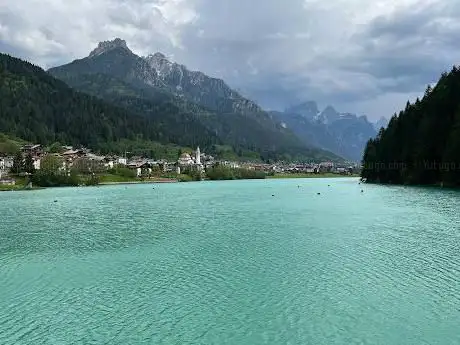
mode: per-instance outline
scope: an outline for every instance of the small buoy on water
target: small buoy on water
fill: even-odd
[[[361,193],[365,192],[363,191],[365,190],[361,190]]]
[[[272,198],[273,197],[276,195],[272,194]]]

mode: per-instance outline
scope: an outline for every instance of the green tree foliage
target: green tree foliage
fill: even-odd
[[[190,180],[195,181],[199,181],[201,180],[203,176],[201,171],[200,171],[194,167],[185,167],[181,169],[181,173],[182,175],[186,175],[190,177]]]
[[[117,166],[112,169],[109,169],[108,172],[110,174],[120,176],[125,178],[132,179],[136,177],[136,171],[132,169],[127,168],[122,166]]]
[[[9,155],[16,154],[20,149],[22,143],[21,140],[15,138],[11,138],[11,137],[4,134],[0,133],[0,155]]]
[[[26,173],[33,174],[35,171],[34,165],[34,161],[32,156],[30,153],[26,155],[24,161],[24,170]]]
[[[52,153],[62,153],[64,151],[61,143],[57,142],[55,142],[49,146],[47,152]]]
[[[33,184],[39,186],[44,187],[67,186],[77,186],[84,183],[77,173],[77,172],[73,170],[69,173],[64,167],[62,158],[53,154],[49,154],[42,157],[40,166],[40,170],[36,170],[34,174],[32,175],[31,180]]]
[[[34,185],[42,187],[50,187],[77,186],[83,184],[81,179],[76,173],[72,172],[68,174],[59,173],[53,174],[48,174],[41,170],[37,170],[34,175],[31,176],[31,181]]]
[[[381,130],[376,138],[368,141],[363,158],[363,164],[362,177],[372,182],[403,184],[440,184],[456,186],[460,186],[460,97],[460,71],[456,67],[449,73],[443,73],[435,87],[428,87],[422,100],[418,100],[413,104],[408,103],[405,110],[394,116],[385,130]]]
[[[103,164],[103,162],[98,161],[86,158],[87,157],[82,157],[78,158],[73,162],[72,167],[77,173],[82,174],[86,174],[101,173],[105,171],[106,171],[106,169]]]
[[[196,116],[188,114],[182,114],[179,109],[171,104],[157,104],[149,101],[121,98],[114,102],[119,106],[110,104],[99,99],[73,90],[61,81],[54,78],[41,69],[31,64],[4,54],[0,54],[0,128],[4,131],[15,135],[31,142],[36,142],[56,148],[56,141],[76,146],[83,145],[100,151],[109,149],[113,152],[121,154],[124,148],[121,142],[127,140],[132,143],[140,143],[156,141],[165,144],[171,143],[199,145],[206,147],[219,142],[213,134],[197,121]],[[146,117],[142,110],[151,115]]]
[[[44,172],[47,174],[61,174],[64,170],[63,159],[60,157],[56,155],[52,154],[48,154],[44,156],[41,158],[40,171]]]
[[[267,175],[263,172],[241,168],[235,168],[227,167],[223,165],[217,165],[217,166],[210,168],[206,170],[206,176],[211,180],[227,180],[248,179],[264,179]]]
[[[19,174],[23,172],[24,172],[24,160],[21,152],[19,151],[17,151],[14,157],[13,161],[13,165],[11,169],[11,172],[14,174]]]

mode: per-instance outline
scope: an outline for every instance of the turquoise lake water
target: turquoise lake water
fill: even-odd
[[[460,192],[439,189],[361,185],[353,178],[214,182],[51,189],[28,192],[0,192],[0,344],[277,344],[389,344],[460,344]]]

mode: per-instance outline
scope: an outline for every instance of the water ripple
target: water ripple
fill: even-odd
[[[2,216],[0,227],[0,344],[317,344],[458,344],[460,317],[460,241],[459,224],[460,193],[435,189],[364,185],[358,186],[356,179],[251,181],[162,185],[153,190],[148,186],[54,189],[25,193],[0,193]]]

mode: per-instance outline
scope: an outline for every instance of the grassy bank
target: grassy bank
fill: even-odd
[[[141,181],[137,178],[112,174],[102,174],[104,175],[99,175],[99,183],[102,184],[106,184],[125,183],[132,183]]]
[[[154,183],[163,183],[183,181],[178,175],[176,178],[172,177],[159,177],[143,178],[145,179],[134,177],[129,177],[117,175],[109,174],[99,175],[99,184],[103,185],[124,184],[131,184]]]
[[[23,177],[16,177],[15,179],[14,177],[15,183],[15,185],[0,185],[0,192],[3,191],[11,191],[30,190],[34,190],[41,189],[41,187],[34,186],[31,188],[26,188],[26,183],[27,185],[26,179]]]
[[[3,191],[11,191],[24,190],[24,186],[22,185],[0,185],[0,192]]]

